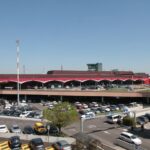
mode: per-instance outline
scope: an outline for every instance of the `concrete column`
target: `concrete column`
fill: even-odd
[[[63,97],[61,95],[60,97],[60,101],[62,102],[63,101]]]
[[[150,102],[150,100],[148,96],[146,99],[147,100],[147,104],[149,104]]]
[[[101,97],[101,102],[104,103],[104,97]]]

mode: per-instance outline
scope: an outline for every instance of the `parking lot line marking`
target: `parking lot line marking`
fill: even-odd
[[[69,131],[76,132],[78,130],[74,129],[69,129]]]
[[[88,128],[93,129],[91,128],[96,128],[96,125],[89,125]]]
[[[112,134],[108,132],[109,131],[104,131],[104,133],[108,134]]]
[[[126,129],[121,129],[124,131],[129,131]]]

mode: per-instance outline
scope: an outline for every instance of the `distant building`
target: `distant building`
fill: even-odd
[[[94,64],[87,64],[88,68],[88,71],[99,71],[97,72],[102,71],[103,71],[102,64],[103,63],[98,63]]]

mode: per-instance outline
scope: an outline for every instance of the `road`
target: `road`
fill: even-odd
[[[90,120],[86,120],[84,123],[84,133],[86,133],[93,136],[94,137],[104,142],[109,145],[116,146],[112,143],[115,143],[115,141],[121,133],[121,132],[126,131],[128,131],[128,128],[126,127],[121,127],[117,125],[113,124],[109,124],[105,122],[105,118],[103,117],[99,118]],[[66,134],[72,135],[79,132],[80,130],[80,122],[79,122],[70,126],[69,126],[63,130]],[[139,134],[139,136],[141,139],[143,143],[142,142],[142,147],[147,150],[149,150],[150,148],[149,140],[150,136],[148,137],[140,136],[143,134]],[[149,122],[146,126],[150,133],[150,124]],[[138,133],[137,131],[136,134]]]

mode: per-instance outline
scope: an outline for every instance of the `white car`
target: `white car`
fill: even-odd
[[[20,114],[21,119],[22,118],[26,118],[32,111],[26,111],[22,112],[22,114]]]
[[[17,125],[12,125],[12,127],[10,129],[11,132],[14,133],[21,133],[21,128]]]
[[[121,115],[117,114],[110,114],[112,115],[108,115],[106,119],[107,122],[110,123],[117,123],[120,119],[120,122],[123,118]]]
[[[122,132],[119,137],[119,139],[120,139],[129,143],[132,143],[137,145],[141,145],[142,143],[141,139],[134,135],[134,134],[127,132]]]
[[[94,116],[96,116],[94,112],[87,112],[86,114],[82,115],[81,114],[81,118],[86,119],[92,119],[96,117]]]
[[[88,105],[84,103],[85,104],[82,104],[83,109],[87,109],[88,107]]]
[[[0,133],[8,133],[9,131],[6,125],[0,125]]]

